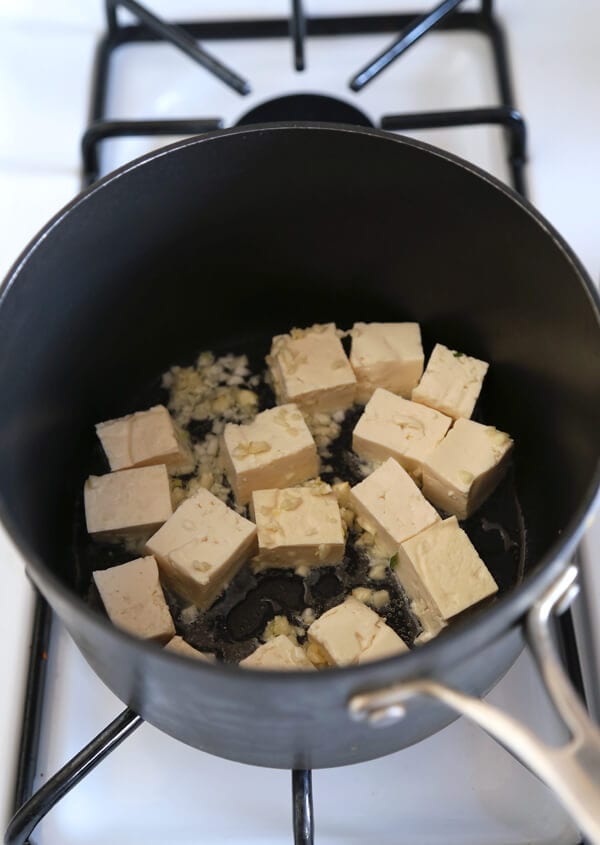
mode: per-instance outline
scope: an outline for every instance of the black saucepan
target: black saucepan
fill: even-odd
[[[582,267],[564,241],[532,207],[486,174],[440,150],[374,130],[324,125],[280,124],[235,129],[197,138],[154,153],[110,175],[67,206],[27,248],[7,278],[0,301],[0,502],[2,519],[27,560],[27,572],[54,609],[97,674],[126,703],[163,731],[209,753],[252,764],[286,768],[330,767],[359,762],[401,749],[439,730],[467,705],[441,694],[448,686],[479,696],[491,688],[513,662],[524,642],[522,622],[532,607],[538,622],[565,586],[560,579],[596,496],[599,478],[600,386],[600,324],[598,299]],[[408,654],[359,667],[308,674],[249,672],[230,665],[207,665],[166,654],[115,629],[82,599],[90,584],[75,565],[72,547],[74,514],[93,440],[93,423],[129,410],[132,397],[172,363],[186,361],[203,348],[239,349],[293,326],[332,321],[346,328],[356,320],[418,320],[429,348],[437,339],[492,363],[481,404],[484,417],[516,438],[515,483],[527,530],[523,581],[431,643]],[[598,834],[578,807],[566,800],[590,834]],[[560,785],[539,765],[542,776],[559,790]],[[529,616],[529,632],[535,640],[536,620]],[[419,697],[401,707],[408,690]],[[518,752],[535,769],[524,745]]]

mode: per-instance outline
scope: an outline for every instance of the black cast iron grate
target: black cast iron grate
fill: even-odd
[[[82,139],[83,171],[84,185],[90,185],[99,175],[99,147],[106,138],[140,136],[194,135],[222,127],[225,123],[221,117],[210,116],[190,119],[113,120],[106,117],[107,95],[111,78],[111,60],[121,45],[168,41],[242,96],[250,92],[252,83],[225,66],[200,44],[206,41],[291,38],[294,67],[298,71],[304,70],[307,61],[305,45],[308,38],[388,33],[401,33],[391,45],[349,81],[349,90],[360,90],[435,26],[438,30],[477,32],[488,39],[492,54],[499,102],[483,108],[381,115],[380,128],[395,131],[402,131],[483,125],[497,125],[505,128],[507,156],[513,188],[525,195],[526,132],[525,122],[515,106],[504,34],[493,13],[493,0],[480,0],[480,8],[475,11],[456,10],[462,0],[446,0],[426,14],[413,13],[346,16],[308,16],[303,13],[301,0],[291,0],[290,18],[165,23],[134,0],[106,0],[108,30],[99,42],[93,74],[89,125]],[[118,7],[125,7],[138,21],[134,24],[120,24],[117,13]]]
[[[250,92],[250,82],[222,63],[199,43],[219,39],[291,38],[294,68],[301,72],[306,65],[306,38],[353,34],[400,33],[387,49],[349,80],[349,88],[357,92],[435,26],[442,30],[464,30],[484,34],[489,40],[493,56],[499,103],[484,108],[381,115],[380,128],[397,131],[496,124],[505,128],[507,158],[513,187],[525,196],[526,133],[524,120],[515,107],[504,35],[493,14],[493,0],[481,0],[478,11],[456,10],[462,0],[444,0],[431,12],[350,16],[305,16],[301,0],[291,0],[289,18],[166,23],[134,0],[106,0],[107,30],[99,42],[93,71],[90,120],[82,139],[82,180],[84,187],[99,178],[99,147],[106,138],[140,136],[195,135],[222,127],[222,118],[123,120],[111,120],[106,117],[107,94],[112,72],[111,61],[120,45],[167,40],[242,96]],[[15,814],[4,837],[5,845],[26,845],[40,820],[82,779],[129,736],[144,720],[127,708],[33,795],[33,787],[37,763],[52,612],[42,596],[37,595],[14,804]],[[295,845],[312,845],[314,838],[311,771],[301,770],[292,772],[293,832]],[[574,684],[583,698],[583,682],[572,620],[569,611],[560,618],[559,631],[564,658]],[[117,7],[125,7],[138,21],[124,26],[118,20]]]

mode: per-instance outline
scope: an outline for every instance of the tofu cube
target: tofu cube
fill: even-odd
[[[328,485],[321,483],[314,486],[254,491],[252,495],[251,513],[257,527],[259,552],[253,563],[257,568],[306,566],[313,567],[338,564],[343,560],[345,548],[345,536],[337,498]]]
[[[189,451],[181,441],[172,419],[164,406],[158,405],[147,410],[116,419],[96,424],[96,430],[112,471],[135,467],[164,464],[170,467],[176,467],[190,461]]]
[[[443,438],[452,422],[451,418],[439,412],[398,396],[382,388],[377,388],[369,401],[353,432],[353,450],[362,458],[381,461],[393,456],[411,475],[419,479],[423,461]]]
[[[462,519],[466,518],[479,508],[505,475],[514,442],[509,435],[491,426],[486,426],[471,420],[459,419],[441,442],[427,458],[423,466],[423,493],[437,507]]]
[[[84,501],[87,531],[96,539],[103,540],[115,540],[121,537],[143,537],[151,534],[171,516],[172,509],[169,479],[166,466],[155,466],[129,469],[100,476],[90,476],[86,481],[84,487]]]
[[[466,534],[459,526],[456,517],[452,517],[437,523],[400,545],[394,572],[399,582],[409,597],[417,602],[422,602],[440,621],[442,625],[461,612],[497,592],[497,584]]]
[[[419,323],[355,323],[352,330],[352,342],[350,361],[358,382],[356,397],[357,402],[364,404],[369,400],[377,387],[382,387],[393,393],[409,398],[413,389],[418,383],[423,372],[424,358]]]
[[[440,520],[440,516],[423,495],[411,477],[394,459],[390,458],[364,480],[352,488],[350,497],[351,507],[356,513],[359,524],[375,536],[377,545],[384,554],[392,555],[397,551],[399,544],[422,531]]]
[[[240,516],[207,490],[201,487],[193,496],[185,500],[166,523],[147,541],[146,550],[155,556],[166,582],[176,592],[202,609],[210,607],[227,586],[239,569],[256,551],[256,528],[254,524]]]
[[[251,423],[238,425],[230,423],[225,426],[222,445],[222,455],[227,475],[238,504],[249,503],[253,490],[283,488],[316,476],[319,472],[319,460],[315,442],[298,407],[292,403],[260,412]]]
[[[327,658],[329,664],[335,666],[345,666],[354,665],[408,651],[407,647],[400,637],[389,627],[379,615],[354,598],[349,596],[343,603],[332,608],[312,623],[308,630],[309,641],[317,645]]]
[[[483,381],[489,366],[486,362],[468,356],[458,351],[449,349],[443,345],[437,343],[433,350],[420,383],[414,389],[411,396],[414,401],[438,410],[453,418],[470,418],[482,387]]]
[[[376,626],[375,635],[369,645],[363,650],[358,659],[359,664],[381,659],[405,652],[409,650],[407,646],[394,630],[389,626],[378,616],[379,622]]]
[[[250,655],[239,663],[240,667],[263,670],[315,670],[314,666],[308,659],[303,649],[295,644],[285,635],[279,635],[260,646]]]
[[[93,578],[109,618],[114,625],[137,637],[163,643],[169,641],[175,634],[174,624],[160,584],[158,567],[154,558],[149,556],[93,573]]]
[[[188,643],[180,636],[175,636],[164,646],[164,650],[183,656],[206,662],[215,662],[215,657],[211,654],[202,652],[192,646]]]
[[[305,330],[292,330],[291,334],[274,337],[270,355],[267,359],[273,379],[278,403],[296,403],[306,412],[333,412],[346,409],[353,404],[356,390],[356,378],[333,324],[317,325]]]

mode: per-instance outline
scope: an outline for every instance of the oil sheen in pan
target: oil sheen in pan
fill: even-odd
[[[169,590],[165,592],[178,633],[199,650],[212,652],[225,662],[236,662],[251,653],[261,642],[259,638],[268,622],[277,615],[285,615],[293,626],[298,626],[302,610],[311,607],[316,617],[337,604],[357,586],[389,591],[391,601],[378,612],[409,646],[420,632],[420,625],[410,610],[408,602],[390,570],[386,579],[374,581],[369,578],[369,560],[366,551],[354,545],[355,533],[350,530],[343,562],[339,566],[314,569],[304,578],[291,570],[275,569],[254,573],[247,566],[241,570],[224,593],[208,611],[200,614]],[[515,487],[514,474],[510,473],[476,514],[461,524],[498,583],[500,594],[516,585],[523,577],[526,549],[525,526]],[[103,611],[91,578],[92,571],[131,560],[133,555],[120,545],[91,542],[85,528],[82,499],[77,502],[73,551],[76,589],[96,608]],[[352,431],[363,409],[354,406],[346,415],[338,437],[329,448],[332,457],[326,460],[331,471],[322,473],[323,480],[331,483],[335,477],[346,479],[351,485],[362,480],[359,464],[351,450]],[[263,337],[216,350],[214,354],[246,354],[253,374],[264,374],[264,360],[270,341]],[[135,401],[123,413],[160,403],[167,404],[168,396],[158,379],[135,397]],[[108,468],[100,446],[95,444],[84,476],[107,472]],[[259,397],[259,410],[274,406],[274,395],[263,378],[255,389]],[[211,427],[212,420],[191,422],[188,428],[192,440],[202,440]],[[474,418],[479,419],[476,408]]]

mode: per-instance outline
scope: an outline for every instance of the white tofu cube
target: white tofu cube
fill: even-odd
[[[353,450],[362,458],[381,461],[393,456],[411,475],[419,478],[423,461],[442,439],[453,421],[448,416],[419,404],[395,395],[384,389],[378,387],[369,401],[353,432]]]
[[[230,423],[225,426],[222,445],[222,455],[227,475],[238,504],[247,504],[254,490],[286,487],[319,475],[319,460],[315,442],[298,407],[292,403],[260,412],[251,423],[238,425]]]
[[[158,567],[154,558],[149,556],[93,573],[93,578],[109,618],[114,625],[139,638],[165,643],[175,635],[175,627],[160,584]]]
[[[215,662],[215,657],[211,654],[202,652],[192,646],[188,643],[180,636],[175,636],[164,646],[164,650],[183,656],[206,662]]]
[[[483,381],[489,366],[486,362],[468,356],[458,351],[449,349],[443,345],[437,343],[433,350],[421,380],[412,393],[412,400],[438,410],[454,418],[470,418],[482,387]]]
[[[209,608],[223,591],[240,568],[256,552],[256,528],[254,524],[240,516],[207,490],[201,487],[193,496],[183,502],[168,521],[147,541],[146,550],[155,556],[165,580],[177,593],[202,609]]]
[[[407,647],[400,637],[389,627],[379,615],[354,598],[349,596],[343,603],[332,608],[316,620],[308,629],[308,636],[311,643],[315,643],[325,655],[330,665],[339,666],[354,665],[408,651]]]
[[[400,545],[394,573],[410,599],[422,602],[444,624],[453,617],[497,592],[497,584],[466,534],[460,527],[456,518],[452,517],[437,523]]]
[[[438,513],[426,499],[410,476],[394,459],[390,458],[364,480],[352,488],[350,499],[352,509],[356,512],[359,524],[375,536],[377,545],[383,554],[392,555],[397,551],[398,545],[440,520]]]
[[[257,525],[259,552],[253,563],[257,568],[306,566],[311,567],[334,565],[342,561],[345,548],[345,536],[337,498],[328,485],[322,483],[314,486],[255,491],[252,495],[251,514]]]
[[[291,334],[274,336],[270,355],[267,359],[272,375],[278,402],[282,404],[292,402],[298,404],[305,412],[333,412],[346,409],[353,404],[356,390],[356,378],[333,324],[317,325],[305,330],[292,330]]]
[[[376,627],[375,635],[369,645],[363,650],[358,659],[358,663],[360,664],[388,657],[405,652],[409,650],[407,646],[394,630],[379,617],[380,622]]]
[[[160,404],[147,410],[116,419],[96,424],[96,430],[112,471],[135,467],[164,464],[170,467],[176,467],[190,461],[189,451],[182,441],[166,408]]]
[[[459,419],[441,442],[427,458],[423,465],[423,491],[426,497],[439,508],[463,520],[475,512],[496,487],[506,472],[509,456],[514,443],[509,435],[491,426],[486,426],[471,420]]]
[[[412,390],[418,383],[423,372],[424,358],[419,323],[355,323],[352,330],[352,342],[350,361],[358,382],[355,401],[365,404],[378,386],[399,395],[410,398]]]
[[[263,670],[315,670],[314,666],[308,659],[303,649],[291,642],[289,638],[284,635],[279,635],[260,646],[250,655],[239,663],[240,667]]]
[[[149,536],[172,515],[170,488],[168,475],[165,465],[124,470],[100,476],[90,476],[86,481],[84,487],[84,501],[87,531],[97,540],[114,540],[120,537]]]

